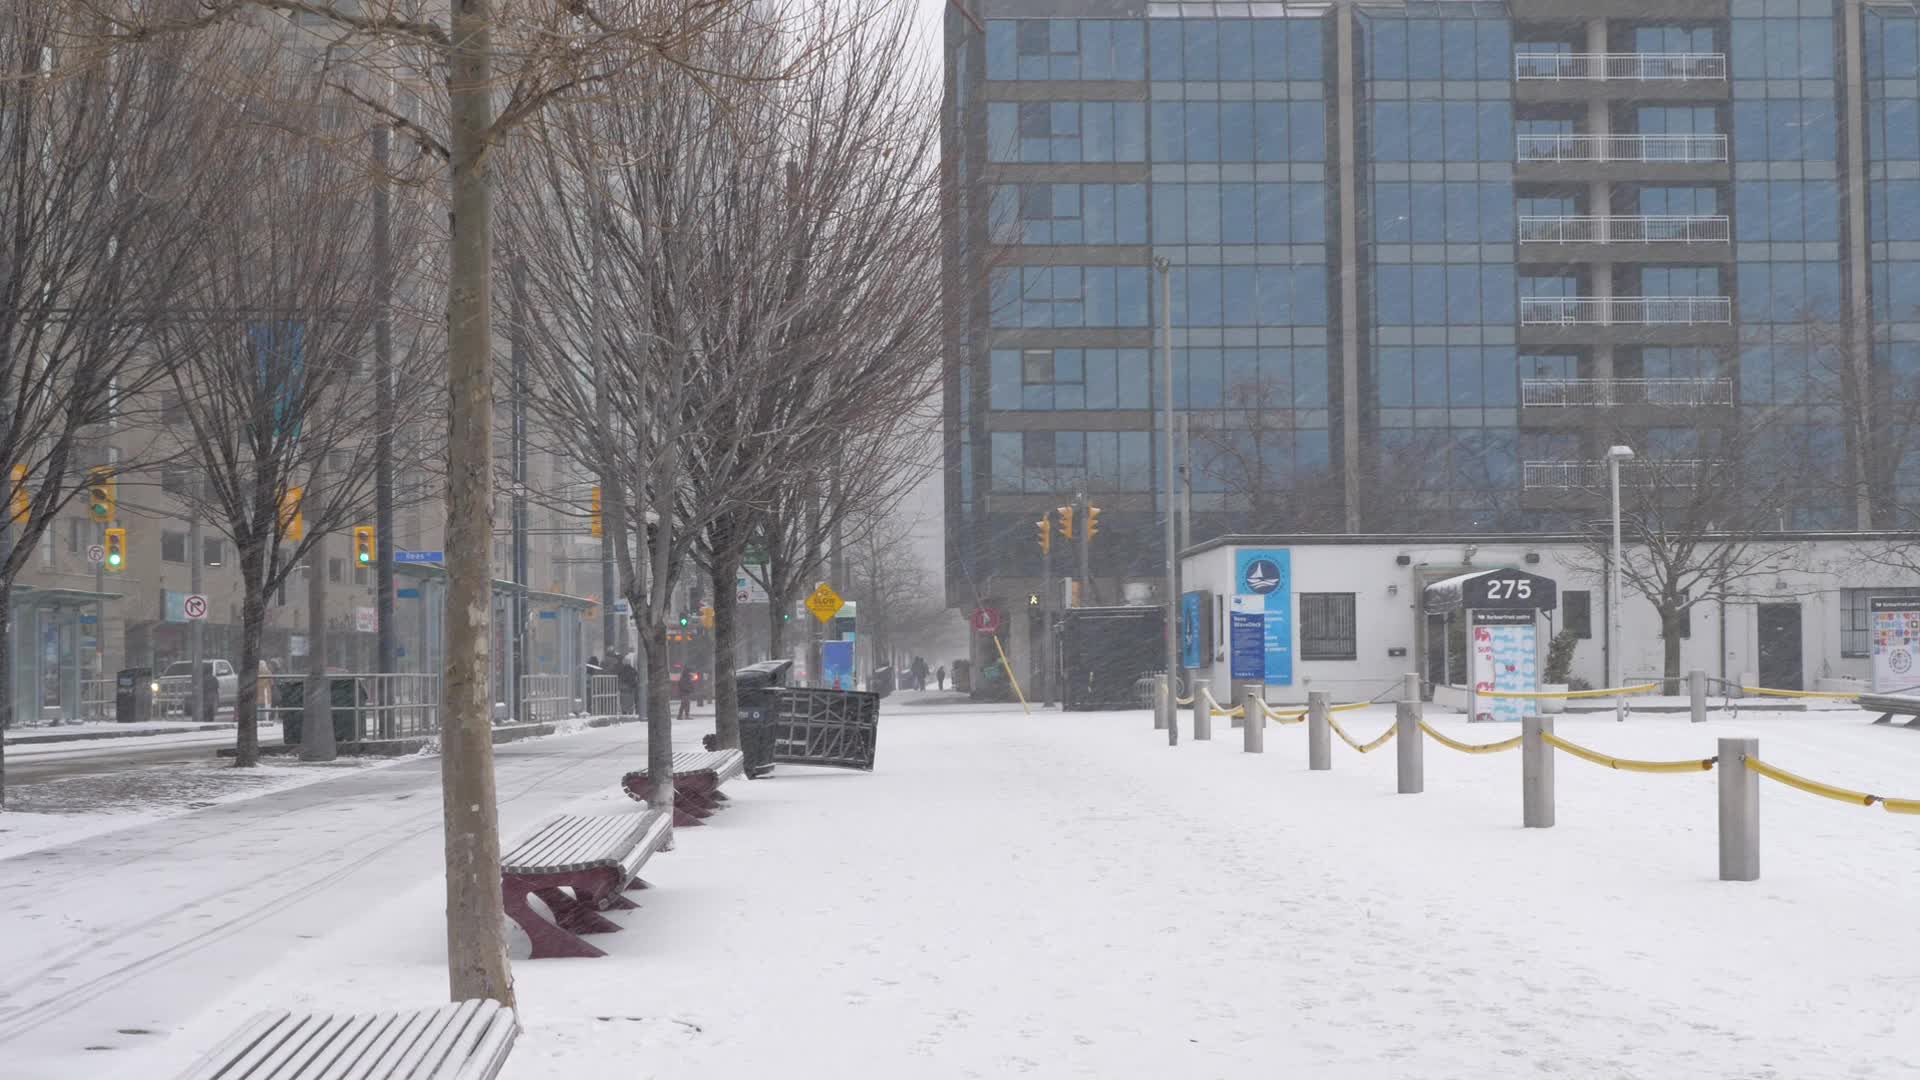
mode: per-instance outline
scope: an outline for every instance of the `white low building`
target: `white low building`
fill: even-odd
[[[1422,591],[1430,584],[1476,571],[1510,567],[1553,580],[1557,603],[1539,616],[1538,662],[1543,665],[1552,635],[1571,628],[1579,635],[1570,670],[1573,681],[1606,687],[1609,614],[1602,553],[1579,536],[1436,537],[1296,535],[1277,537],[1229,536],[1197,545],[1183,553],[1183,624],[1205,627],[1186,652],[1222,702],[1253,679],[1233,679],[1234,615],[1240,614],[1241,675],[1257,670],[1271,702],[1303,702],[1309,690],[1324,690],[1335,702],[1390,695],[1404,673],[1417,672],[1427,684],[1465,685],[1464,619],[1423,610]],[[1780,534],[1736,548],[1706,543],[1699,550],[1737,562],[1740,571],[1722,599],[1715,595],[1692,606],[1680,641],[1681,671],[1697,668],[1726,683],[1794,690],[1855,690],[1868,688],[1872,648],[1871,597],[1920,596],[1920,574],[1886,557],[1891,548],[1915,551],[1913,538],[1838,534]],[[1652,601],[1627,585],[1621,606],[1620,667],[1629,683],[1663,671],[1661,623]],[[1645,556],[1629,548],[1628,563]],[[1253,657],[1264,650],[1267,667]]]

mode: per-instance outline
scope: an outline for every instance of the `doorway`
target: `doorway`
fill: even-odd
[[[1801,607],[1796,603],[1758,604],[1758,674],[1760,686],[1771,689],[1802,690],[1802,662]]]

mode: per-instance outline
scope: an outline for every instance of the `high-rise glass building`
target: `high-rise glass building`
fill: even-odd
[[[945,154],[949,601],[1020,608],[1039,587],[1038,518],[1082,492],[1103,509],[1091,567],[1101,603],[1160,573],[1167,494],[1191,507],[1192,539],[1233,532],[1447,533],[1564,530],[1605,511],[1594,499],[1609,445],[1632,445],[1640,468],[1682,472],[1733,459],[1787,530],[1911,526],[1920,497],[1920,401],[1920,24],[1911,5],[1835,0],[1539,0],[1316,4],[1137,0],[968,0],[984,31],[955,9],[946,19]],[[1160,259],[1168,260],[1181,475],[1160,476]]]

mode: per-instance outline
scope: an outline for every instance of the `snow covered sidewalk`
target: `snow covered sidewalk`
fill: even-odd
[[[770,780],[738,784],[734,806],[650,864],[639,910],[615,914],[625,932],[595,938],[608,958],[516,963],[525,1032],[506,1073],[516,1080],[601,1074],[725,1077],[793,1076],[1386,1077],[1908,1077],[1920,1072],[1920,930],[1905,909],[1920,891],[1920,828],[1913,819],[1826,802],[1771,785],[1763,790],[1764,880],[1749,885],[1715,881],[1713,774],[1638,776],[1560,757],[1558,828],[1521,830],[1518,755],[1464,756],[1428,743],[1426,795],[1394,796],[1392,749],[1360,758],[1337,744],[1332,774],[1307,773],[1302,728],[1272,728],[1265,756],[1246,756],[1224,720],[1217,741],[1168,749],[1144,713],[1021,716],[1018,709],[889,709],[883,715],[878,771],[871,776],[782,766]],[[165,1076],[261,1006],[412,1005],[444,994],[440,885],[425,844],[411,844],[413,888],[395,866],[374,887],[332,891],[338,929],[281,960],[256,951],[262,970],[123,1075]],[[1920,786],[1920,733],[1871,727],[1864,717],[1742,714],[1740,720],[1689,726],[1683,717],[1563,718],[1561,734],[1609,753],[1647,757],[1711,756],[1715,736],[1758,733],[1767,758],[1825,780],[1904,795]],[[608,765],[565,774],[579,810],[622,806]],[[1371,737],[1391,718],[1382,710],[1342,715],[1356,736]],[[1454,736],[1486,742],[1511,730],[1440,721]],[[129,889],[112,906],[136,911],[151,902]],[[503,769],[502,793],[527,789]]]

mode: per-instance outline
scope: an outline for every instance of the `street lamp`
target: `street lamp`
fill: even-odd
[[[1178,744],[1177,676],[1180,654],[1178,639],[1180,592],[1179,568],[1174,513],[1174,387],[1171,313],[1170,259],[1158,256],[1152,263],[1159,278],[1161,299],[1160,322],[1162,362],[1163,426],[1163,476],[1165,521],[1166,573],[1166,610],[1163,629],[1166,678],[1164,707],[1169,746]]]
[[[1621,521],[1620,464],[1635,457],[1634,451],[1626,445],[1614,445],[1607,452],[1611,497],[1612,554],[1608,569],[1609,597],[1609,632],[1607,653],[1609,685],[1617,688],[1623,684],[1620,669],[1621,628],[1622,532]],[[1616,720],[1624,720],[1624,695],[1616,697]]]

